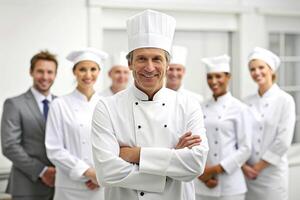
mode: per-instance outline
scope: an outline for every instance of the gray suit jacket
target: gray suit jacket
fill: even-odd
[[[1,138],[3,154],[12,162],[12,167],[8,183],[7,192],[15,196],[28,196],[53,195],[54,189],[43,184],[39,176],[45,166],[52,166],[51,162],[47,158],[45,146],[45,120],[30,89],[27,92],[16,97],[7,99],[4,103],[1,125]]]

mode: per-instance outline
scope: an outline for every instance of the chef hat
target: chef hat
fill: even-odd
[[[95,48],[90,47],[82,49],[81,50],[73,51],[67,55],[66,59],[74,63],[75,66],[78,62],[85,61],[92,61],[98,64],[99,66],[100,67],[105,59],[107,59],[108,55],[108,54]]]
[[[119,52],[118,54],[114,54],[114,55],[112,60],[111,69],[116,66],[121,66],[128,67],[128,60],[126,58],[127,53],[124,51]]]
[[[176,22],[174,18],[170,16],[163,13],[151,10],[146,10],[133,16],[127,20],[127,24],[128,42],[129,52],[139,48],[159,48],[165,50],[170,53],[170,49],[172,44],[173,37],[174,35]]]
[[[230,65],[229,67],[230,57],[227,55],[226,54],[219,56],[215,57],[203,58],[202,61],[206,66],[207,70],[207,73],[223,72],[227,72],[230,73]]]
[[[261,60],[268,64],[271,69],[275,72],[278,68],[280,64],[280,58],[272,52],[266,49],[259,47],[255,47],[251,53],[249,54],[248,59],[248,63],[252,60],[257,59]]]
[[[171,60],[170,64],[180,64],[184,66],[184,68],[186,64],[187,52],[187,48],[183,46],[179,46],[175,45],[172,47],[171,56]]]

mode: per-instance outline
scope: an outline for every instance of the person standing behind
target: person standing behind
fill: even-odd
[[[44,141],[45,137],[45,126],[49,105],[52,101],[54,97],[49,91],[55,79],[57,71],[58,63],[55,56],[47,51],[41,51],[32,57],[30,64],[30,72],[33,82],[32,87],[26,92],[16,97],[6,99],[4,103],[1,124],[1,133],[2,151],[4,155],[12,162],[12,166],[8,182],[7,192],[11,194],[13,200],[50,200],[53,198],[55,173],[56,171],[54,167],[47,157]]]
[[[234,98],[228,90],[229,82],[231,77],[230,72],[230,57],[225,55],[209,58],[203,58],[202,61],[207,67],[207,83],[212,92],[212,98],[203,104],[204,120],[210,149],[204,173],[195,181],[196,199],[199,200],[245,200],[246,184],[241,168],[250,155],[251,142],[247,139],[251,127],[247,119],[247,106],[236,98]]]
[[[191,97],[201,104],[204,98],[200,95],[190,91],[184,88],[183,83],[183,79],[185,75],[186,71],[186,62],[187,54],[188,52],[186,47],[182,46],[174,45],[172,48],[171,55],[171,59],[167,72],[166,87],[173,90],[183,94]]]
[[[129,73],[128,62],[126,58],[126,52],[121,51],[120,54],[116,55],[114,55],[113,59],[113,63],[108,73],[109,76],[112,82],[111,86],[98,94],[101,96],[107,97],[105,96],[111,96],[120,91],[126,89],[129,79]]]
[[[92,200],[100,200],[104,199],[103,194],[103,189],[98,186],[92,156],[90,139],[92,115],[94,109],[100,97],[95,91],[93,87],[97,79],[102,67],[102,61],[107,57],[106,53],[94,48],[88,48],[71,52],[66,58],[73,63],[73,72],[77,81],[77,87],[72,93],[55,99],[50,108],[46,131],[46,140],[45,140],[48,158],[55,164],[57,171],[57,177],[55,183],[55,191],[54,200],[81,200],[85,199]]]
[[[252,131],[252,150],[251,157],[243,167],[243,171],[247,179],[248,191],[246,195],[246,200],[288,200],[288,167],[287,152],[293,137],[295,122],[295,103],[292,96],[282,90],[275,82],[276,75],[275,74],[280,64],[280,58],[269,50],[257,47],[249,54],[248,61],[250,74],[252,78],[258,86],[258,92],[246,98],[245,101],[249,106],[253,119],[254,127]]]
[[[101,98],[94,112],[92,130],[92,143],[94,160],[96,168],[98,181],[105,186],[105,200],[127,199],[134,200],[140,199],[185,200],[194,200],[195,194],[186,194],[187,181],[191,181],[203,172],[205,165],[208,147],[203,120],[201,106],[186,96],[169,89],[163,87],[169,59],[171,46],[175,29],[175,19],[163,13],[151,10],[146,10],[135,15],[127,20],[128,41],[129,51],[127,58],[134,77],[134,85],[125,90],[106,98]]]

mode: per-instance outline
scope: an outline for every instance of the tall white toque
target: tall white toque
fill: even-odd
[[[186,47],[177,45],[173,45],[171,53],[171,59],[170,64],[179,64],[184,66],[185,67],[186,67],[186,63],[187,55],[188,51]]]
[[[263,61],[268,64],[271,69],[275,72],[278,68],[280,64],[280,58],[272,52],[266,49],[259,47],[255,47],[249,55],[248,58],[248,63],[253,60],[256,59],[262,60]]]
[[[176,24],[176,20],[172,17],[166,14],[159,12],[151,10],[146,10],[142,12],[135,15],[131,17],[127,20],[128,46],[130,52],[136,49],[143,48],[159,48],[171,53],[170,51],[173,39]]]
[[[230,64],[229,66],[230,61],[230,57],[227,55],[225,54],[220,56],[214,57],[204,58],[203,57],[202,62],[206,65],[207,73],[213,73],[226,72],[230,73]]]
[[[108,58],[108,54],[105,52],[92,47],[88,47],[83,49],[70,52],[66,58],[67,60],[71,61],[75,66],[78,62],[85,61],[92,61],[98,64],[101,69],[104,60]]]
[[[126,58],[127,53],[124,51],[122,51],[118,53],[113,55],[112,63],[110,68],[112,68],[116,66],[128,67],[128,60]]]

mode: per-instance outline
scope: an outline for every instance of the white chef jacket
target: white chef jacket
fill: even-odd
[[[200,106],[194,101],[176,92],[166,88],[160,89],[154,96],[153,101],[149,101],[147,95],[134,86],[118,93],[113,96],[101,99],[96,108],[94,113],[92,129],[92,143],[94,160],[96,168],[98,181],[105,186],[105,198],[109,200],[124,199],[147,199],[151,200],[160,199],[185,200],[190,199],[195,199],[194,194],[184,194],[186,185],[183,181],[190,181],[201,174],[204,170],[208,149],[208,145],[203,122],[203,116]],[[140,161],[139,165],[132,164],[122,160],[119,156],[119,150],[120,146],[141,146]],[[179,141],[179,137],[188,131],[201,136],[202,140],[201,145],[196,146],[191,149],[186,148],[177,150],[173,149]]]
[[[185,95],[188,97],[186,98],[191,98],[195,100],[200,106],[203,101],[203,97],[200,95],[189,90],[185,89],[183,85],[181,85],[181,87],[176,91],[183,95]],[[186,182],[186,185],[188,186],[185,187],[186,189],[185,193],[188,194],[195,194],[195,192],[194,181],[189,181],[191,182]],[[187,185],[191,184],[190,185],[190,186]]]
[[[250,159],[246,162],[251,165],[255,164],[261,159],[266,161],[271,164],[271,165],[263,170],[255,180],[247,180],[248,190],[247,199],[262,199],[267,200],[271,199],[274,200],[278,199],[283,200],[287,199],[288,187],[287,189],[288,175],[288,169],[287,152],[293,137],[295,121],[295,102],[291,96],[279,88],[277,84],[273,84],[271,88],[262,96],[257,93],[246,98],[245,101],[249,106],[253,118],[252,119],[254,124],[252,132],[252,151]]]
[[[182,86],[176,91],[184,95],[186,95],[192,98],[193,98],[201,105],[203,101],[203,97],[202,96],[198,94],[193,92],[186,89]]]
[[[197,195],[212,196],[218,197],[225,196],[231,196],[245,193],[247,189],[244,177],[242,172],[241,167],[250,156],[251,148],[251,144],[247,137],[249,134],[251,126],[247,120],[247,106],[237,99],[232,96],[230,92],[228,92],[216,100],[213,98],[203,103],[203,110],[205,126],[207,130],[207,136],[209,143],[210,150],[208,155],[207,166],[212,166],[220,163],[225,172],[217,176],[218,184],[215,188],[210,189],[201,181],[195,178],[195,189]]]
[[[80,190],[88,190],[84,182],[88,180],[83,174],[89,167],[93,167],[94,165],[92,157],[92,151],[90,139],[92,115],[95,107],[100,98],[100,97],[96,92],[88,102],[87,98],[77,90],[74,90],[71,94],[56,98],[51,104],[47,121],[45,143],[48,157],[56,167],[56,171],[55,187],[68,188]]]
[[[114,95],[114,94],[109,86],[108,88],[107,88],[104,90],[100,92],[99,93],[100,96],[105,97],[111,96]]]

